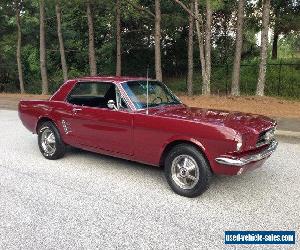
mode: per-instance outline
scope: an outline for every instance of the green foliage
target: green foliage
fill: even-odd
[[[279,48],[278,55],[279,53],[279,58],[300,58],[300,33],[294,32],[292,32],[290,33],[279,40]]]
[[[267,65],[266,86],[266,95],[286,97],[287,98],[300,99],[300,60],[291,59],[289,60],[270,60]],[[231,87],[232,65],[213,65],[212,70],[212,76],[211,85],[212,93],[222,95],[230,92]],[[259,63],[256,59],[252,61],[243,61],[241,67],[241,93],[244,95],[255,95],[258,73]],[[177,92],[186,92],[186,76],[184,75],[177,78],[170,78],[166,79],[166,82],[170,88]],[[202,82],[201,76],[198,69],[195,69],[196,74],[194,76],[194,90],[196,94],[201,94]]]
[[[122,75],[130,75],[145,76],[147,67],[149,67],[151,77],[154,77],[154,18],[147,13],[136,9],[125,1],[121,1],[122,25]],[[187,68],[187,53],[188,15],[181,7],[172,0],[161,1],[162,22],[161,26],[162,35],[161,44],[163,73],[165,78],[171,80],[171,89],[182,92],[186,91],[185,79]],[[212,0],[213,17],[212,40],[212,92],[217,93],[223,93],[230,89],[231,79],[231,67],[234,55],[237,0]],[[86,2],[81,0],[62,0],[62,30],[64,39],[69,78],[89,75],[88,54],[88,40],[86,8]],[[33,93],[41,93],[41,84],[39,50],[39,0],[26,1],[20,0],[22,4],[21,17],[22,39],[22,60],[25,83],[25,91]],[[92,7],[94,24],[95,42],[98,75],[111,75],[115,74],[116,54],[115,27],[115,1],[103,0],[92,0]],[[0,4],[0,91],[18,92],[19,88],[16,60],[16,34],[15,1],[2,0]],[[295,59],[300,58],[299,16],[299,0],[273,0],[272,7],[272,27],[280,27],[280,33],[278,57]],[[261,6],[260,1],[246,1],[245,13],[244,38],[242,57],[244,64],[249,64],[253,66],[241,66],[241,86],[243,94],[254,94],[257,80],[259,50],[255,36],[260,28],[260,18],[259,13]],[[46,1],[46,30],[47,68],[50,90],[54,91],[62,84],[63,80],[56,26],[55,1]],[[298,86],[300,81],[299,70],[296,66],[282,66],[280,95],[287,96],[297,96]],[[267,70],[267,94],[278,95],[278,66],[270,66]],[[155,8],[153,0],[133,0],[132,3],[139,4],[154,14]],[[196,69],[199,69],[199,53],[196,35],[194,41],[194,60]],[[201,74],[196,70],[194,81],[194,86],[196,93],[201,91]],[[200,6],[200,13],[205,14],[205,0],[199,0]],[[185,4],[190,5],[190,0],[182,0]]]

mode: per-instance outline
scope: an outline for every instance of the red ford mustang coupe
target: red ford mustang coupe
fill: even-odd
[[[263,116],[234,112],[186,107],[163,83],[143,78],[123,77],[85,77],[65,82],[60,88],[49,100],[19,101],[19,116],[25,127],[34,133],[38,134],[38,142],[40,150],[44,157],[51,160],[63,157],[67,145],[99,153],[118,157],[156,166],[164,166],[166,178],[172,189],[178,194],[188,197],[198,196],[208,188],[212,174],[221,175],[238,175],[244,172],[261,166],[264,162],[275,150],[278,144],[274,138],[276,121]]]

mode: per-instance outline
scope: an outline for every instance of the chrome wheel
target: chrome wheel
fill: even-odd
[[[56,149],[56,141],[55,136],[53,131],[48,128],[46,128],[42,131],[41,138],[41,145],[45,155],[50,156],[51,156],[55,153]]]
[[[188,155],[179,155],[173,160],[171,168],[171,173],[173,181],[181,188],[184,189],[191,189],[195,187],[199,180],[199,170],[198,165],[194,158]]]

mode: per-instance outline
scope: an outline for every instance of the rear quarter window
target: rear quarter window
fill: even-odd
[[[107,92],[109,89],[113,84],[109,83],[79,83],[77,84],[76,84],[72,91],[71,91],[69,96],[93,96],[104,97]]]
[[[106,108],[107,108],[107,103],[110,99],[114,100],[116,99],[116,95],[115,86],[113,83],[93,82],[80,82],[75,85],[68,96],[67,101],[69,103],[76,105],[91,107]]]

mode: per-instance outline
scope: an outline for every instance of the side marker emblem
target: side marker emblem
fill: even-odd
[[[65,134],[69,134],[71,132],[70,125],[69,123],[64,120],[62,120],[62,124]]]

